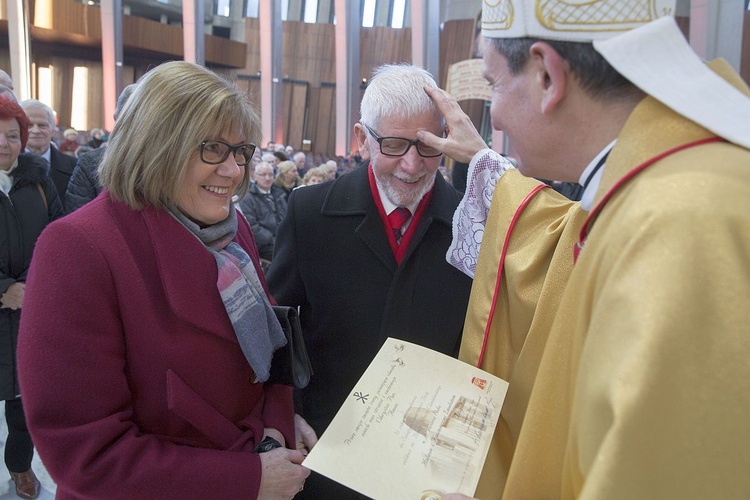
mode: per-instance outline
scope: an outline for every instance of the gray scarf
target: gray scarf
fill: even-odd
[[[204,228],[200,227],[176,209],[170,213],[202,242],[215,258],[218,271],[217,287],[241,348],[256,376],[257,381],[262,382],[268,381],[273,352],[286,344],[286,339],[258,276],[251,259],[240,245],[232,241],[237,231],[237,215],[233,205],[228,217],[223,221]]]

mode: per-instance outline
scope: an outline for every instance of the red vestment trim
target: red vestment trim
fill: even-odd
[[[579,240],[574,247],[574,263],[577,262],[578,257],[587,239],[593,225],[600,212],[604,206],[614,194],[618,190],[631,179],[646,168],[660,160],[680,151],[709,143],[718,142],[726,142],[722,137],[713,137],[684,144],[664,152],[648,160],[630,171],[617,182],[604,196],[600,202],[590,213],[583,225],[580,233]]]
[[[495,287],[487,322],[485,329],[483,341],[477,365],[477,367],[481,368],[489,336],[490,329],[494,315],[499,290],[501,283],[501,278],[505,260],[512,232],[516,224],[522,213],[537,193],[551,186],[544,184],[540,184],[531,191],[522,202],[517,209],[510,223],[505,239],[499,263]]]

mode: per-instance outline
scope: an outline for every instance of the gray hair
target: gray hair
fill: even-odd
[[[117,120],[127,102],[134,91],[137,84],[133,83],[125,87],[120,94],[116,102],[116,106],[114,112],[114,117],[115,121]]]
[[[55,115],[53,110],[48,106],[40,101],[33,99],[28,99],[21,102],[20,105],[28,115],[28,111],[38,110],[44,112],[47,116],[48,122],[53,129],[55,126]]]
[[[381,119],[387,117],[409,118],[428,113],[434,113],[444,122],[443,118],[438,109],[424,90],[425,86],[437,89],[437,84],[431,74],[422,68],[407,64],[390,64],[376,68],[363,96],[360,107],[360,121],[373,128],[377,128]]]

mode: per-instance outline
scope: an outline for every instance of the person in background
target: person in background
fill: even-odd
[[[235,200],[243,195],[249,182],[246,169],[260,136],[260,120],[245,94],[225,79],[200,66],[182,61],[165,63],[142,76],[116,124],[99,173],[104,195],[49,226],[39,239],[29,276],[18,347],[19,372],[29,428],[46,467],[57,484],[57,498],[291,498],[302,488],[309,471],[300,465],[304,454],[296,448],[315,444],[315,433],[293,413],[291,388],[267,383],[273,351],[286,342],[272,309],[250,229],[235,207]]]
[[[266,152],[261,154],[261,161],[265,162],[272,166],[274,169],[274,174],[276,171],[276,167],[279,162],[279,159],[271,152]]]
[[[337,176],[338,168],[336,160],[328,160],[325,164],[327,175],[327,180],[334,180]]]
[[[5,85],[4,84],[0,84],[0,96],[4,96],[8,98],[17,102],[17,99],[14,93],[12,88]]]
[[[313,185],[328,181],[327,170],[323,167],[316,167],[307,171],[302,181],[302,185]]]
[[[98,148],[105,142],[103,138],[104,136],[104,130],[97,128],[93,128],[89,133],[89,139],[87,145],[94,149]]]
[[[21,152],[25,147],[29,133],[29,119],[15,100],[0,96],[0,395],[5,402],[5,416],[9,433],[5,445],[5,463],[15,484],[15,492],[20,498],[33,499],[39,495],[41,487],[31,467],[34,450],[33,443],[26,424],[16,368],[16,348],[22,311],[26,304],[26,283],[33,250],[37,239],[49,222],[63,215],[62,206],[55,185],[48,176],[46,162],[36,155]],[[44,287],[43,282],[36,285]]]
[[[92,200],[103,190],[98,178],[98,170],[106,151],[106,143],[101,147],[80,153],[76,151],[78,160],[72,174],[66,190],[65,209],[68,214],[73,212]],[[135,82],[125,87],[117,99],[113,117],[116,122],[130,96],[136,88]]]
[[[274,184],[283,190],[285,199],[287,199],[292,190],[301,184],[297,169],[294,163],[290,161],[283,161],[278,164],[277,173],[274,182]]]
[[[305,175],[307,170],[306,165],[307,158],[304,152],[299,151],[294,154],[292,158],[294,163],[298,171],[298,175],[301,179]]]
[[[448,136],[442,139],[429,130],[418,133],[419,140],[471,165],[467,193],[454,219],[455,240],[447,257],[475,276],[460,357],[509,381],[509,388],[476,494],[478,498],[745,498],[750,490],[750,425],[750,391],[737,382],[750,379],[750,307],[750,259],[750,89],[723,60],[706,66],[688,45],[672,16],[644,15],[641,2],[618,2],[616,12],[604,1],[571,4],[569,12],[580,24],[555,24],[536,1],[515,1],[515,16],[508,20],[492,1],[484,2],[484,75],[493,89],[491,115],[493,128],[504,131],[519,154],[518,170],[486,146],[454,99],[444,92],[427,89],[447,118]],[[533,177],[581,183],[584,190],[580,203],[572,202]],[[673,12],[674,2],[660,2],[659,15]]]
[[[12,78],[10,76],[7,72],[1,69],[0,70],[0,85],[2,85],[10,89],[12,93],[14,89]]]
[[[267,275],[272,294],[280,305],[299,306],[302,327],[314,374],[308,386],[299,393],[299,411],[319,434],[324,431],[387,337],[395,337],[456,356],[472,281],[444,260],[451,237],[450,221],[461,196],[437,173],[442,153],[416,140],[416,132],[425,128],[440,136],[445,126],[442,116],[424,92],[423,86],[437,87],[433,77],[422,68],[408,65],[387,65],[377,69],[362,97],[360,122],[353,127],[360,153],[370,164],[326,183],[291,191],[286,219],[278,227],[274,257]],[[329,498],[342,499],[357,497],[352,491],[314,473],[300,497],[315,499]]]
[[[264,161],[255,166],[254,180],[240,204],[240,209],[245,216],[252,230],[258,250],[264,272],[272,260],[277,229],[280,222],[286,214],[287,206],[286,196],[283,190],[274,183],[273,167]]]
[[[77,140],[78,136],[78,133],[75,129],[69,128],[64,131],[64,140],[60,144],[58,148],[60,151],[70,156],[74,156],[77,149],[80,145]]]
[[[59,197],[64,206],[66,188],[76,163],[76,159],[61,152],[56,148],[52,146],[52,136],[55,129],[55,118],[54,111],[47,105],[35,99],[29,99],[20,103],[30,120],[29,137],[26,147],[26,151],[41,155],[48,163],[48,174],[55,184],[58,190]]]
[[[291,159],[293,157],[294,153],[294,149],[291,145],[287,145],[284,149],[284,152],[287,157]]]

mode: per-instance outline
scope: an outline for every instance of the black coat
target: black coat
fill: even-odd
[[[301,322],[314,372],[311,382],[298,396],[299,410],[320,436],[388,336],[400,338],[453,356],[457,356],[472,280],[446,262],[446,252],[451,240],[451,221],[461,195],[437,174],[431,201],[418,226],[402,263],[397,265],[388,241],[385,226],[372,197],[366,165],[331,182],[295,189],[289,199],[287,215],[278,228],[274,258],[267,276],[271,293],[279,304],[300,306]]]
[[[94,199],[103,189],[98,179],[98,168],[103,158],[106,148],[99,148],[86,153],[79,157],[67,187],[65,195],[65,213],[71,213]]]
[[[240,203],[240,208],[250,225],[256,242],[260,257],[270,261],[273,256],[274,247],[277,230],[279,224],[286,214],[287,210],[287,203],[285,194],[282,189],[275,185],[271,186],[270,194],[273,201],[273,206],[259,190],[256,183],[252,183],[247,193]]]
[[[4,294],[13,283],[26,281],[34,246],[38,237],[49,222],[63,215],[62,207],[56,187],[46,173],[47,166],[45,160],[37,155],[25,153],[18,156],[18,165],[12,174],[13,184],[7,196],[0,191],[0,295]],[[0,400],[13,399],[19,392],[16,370],[15,354],[21,310],[0,309]],[[47,207],[43,197],[37,185],[41,186],[45,194]]]
[[[50,146],[50,156],[51,160],[50,164],[49,175],[57,189],[61,204],[64,206],[65,194],[70,179],[76,164],[76,158],[61,152],[56,147]]]

